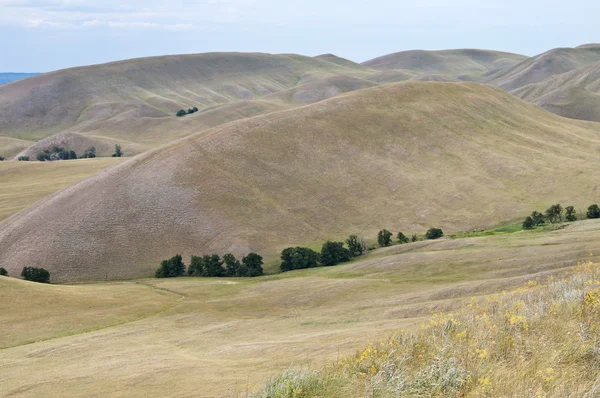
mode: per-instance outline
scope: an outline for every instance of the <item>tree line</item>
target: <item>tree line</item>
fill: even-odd
[[[24,267],[21,273],[21,276],[24,280],[41,283],[50,283],[50,272],[43,268],[29,267]],[[0,267],[0,276],[9,277],[7,270],[4,268]]]
[[[187,113],[184,109],[180,109],[176,114],[177,117],[181,117],[198,112],[198,107],[188,108]]]
[[[53,146],[40,152],[36,156],[37,161],[48,161],[69,160],[78,159],[78,157],[75,151],[66,149],[59,146]],[[79,158],[95,158],[97,157],[95,145],[86,148],[83,154]],[[123,152],[121,146],[116,143],[112,157],[123,157]],[[28,161],[30,157],[22,156],[18,159]]]
[[[241,261],[237,260],[233,254],[227,253],[222,258],[217,254],[201,256],[191,256],[190,264],[187,268],[187,275],[197,277],[254,277],[263,275],[263,258],[259,255],[255,253],[251,253],[241,259]],[[183,276],[186,272],[186,266],[181,255],[177,255],[167,260],[163,260],[160,266],[155,273],[155,278],[170,278]]]
[[[529,230],[533,229],[537,226],[545,225],[547,221],[552,224],[563,222],[563,214],[564,216],[564,221],[571,222],[577,221],[577,215],[574,206],[568,206],[564,208],[559,204],[556,204],[551,206],[543,213],[535,211],[523,221],[522,226],[523,230]],[[592,204],[587,208],[586,217],[589,219],[595,219],[600,218],[600,207],[596,204]]]

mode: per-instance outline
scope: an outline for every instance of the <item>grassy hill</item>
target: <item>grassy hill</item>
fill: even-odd
[[[420,74],[435,74],[450,75],[465,80],[480,80],[485,74],[495,70],[509,67],[519,63],[527,58],[521,55],[487,50],[465,49],[430,51],[419,50],[405,51],[387,55],[364,62],[363,65],[377,70],[407,70],[416,72]]]
[[[409,82],[364,89],[293,110],[277,112],[216,127],[138,157],[96,175],[32,206],[0,224],[0,265],[14,273],[18,267],[43,265],[59,280],[121,278],[150,275],[161,260],[180,252],[185,255],[232,252],[238,256],[254,250],[273,262],[284,247],[300,244],[318,245],[325,239],[342,239],[352,232],[373,238],[379,229],[403,230],[407,233],[422,232],[435,225],[447,230],[464,230],[491,225],[561,201],[571,201],[579,208],[599,200],[595,182],[600,175],[595,163],[600,136],[600,125],[561,118],[494,88],[471,83],[435,83]]]
[[[292,366],[306,370],[338,362],[371,342],[386,341],[388,336],[418,332],[420,323],[429,323],[432,313],[458,313],[461,304],[488,298],[493,306],[499,302],[493,295],[521,288],[527,281],[557,275],[554,298],[573,291],[563,303],[581,305],[580,293],[559,283],[561,273],[570,272],[578,261],[590,259],[590,253],[600,254],[600,222],[592,220],[574,223],[552,232],[522,232],[501,235],[420,242],[378,250],[347,265],[299,271],[254,279],[218,279],[182,278],[171,280],[140,280],[127,283],[45,286],[0,278],[0,299],[6,304],[0,312],[0,347],[7,347],[0,356],[3,394],[27,397],[140,395],[147,396],[243,396],[260,388],[270,375],[277,374]],[[580,322],[573,322],[578,307],[567,313],[549,304],[533,290],[527,290],[524,306],[515,315],[526,317],[531,333],[509,327],[522,333],[514,342],[515,356],[502,356],[503,340],[496,337],[496,349],[491,349],[487,326],[472,330],[480,345],[437,351],[435,344],[422,347],[422,362],[406,364],[429,366],[434,353],[455,354],[491,374],[472,373],[473,383],[487,377],[496,389],[518,380],[514,388],[543,386],[547,368],[553,367],[555,380],[547,387],[568,388],[582,397],[592,381],[593,338],[581,342]],[[546,309],[558,309],[556,321],[569,320],[541,330],[532,313],[547,314]],[[491,322],[504,319],[505,307],[496,305],[497,311],[488,312]],[[521,351],[520,337],[527,339],[541,353]],[[582,384],[572,385],[572,372],[577,371]],[[586,274],[575,273],[583,286],[590,277]],[[482,362],[476,349],[486,350],[489,355]],[[361,387],[370,386],[373,378],[369,375]],[[350,390],[363,398],[365,390]],[[517,371],[518,377],[500,377]],[[479,316],[483,307],[474,308]]]
[[[541,82],[524,86],[512,92],[514,94],[543,108],[560,115],[571,118],[585,120],[600,121],[600,61],[585,67],[554,76]]]
[[[558,48],[528,59],[514,66],[500,70],[487,77],[486,82],[500,87],[508,91],[514,90],[530,84],[541,82],[554,76],[574,70],[591,64],[600,61],[600,46],[591,44],[575,48]]]
[[[329,58],[325,60],[297,55],[276,55],[253,53],[210,53],[206,54],[144,58],[58,71],[37,76],[12,84],[0,87],[0,134],[4,137],[29,141],[38,141],[57,134],[76,133],[98,141],[99,146],[108,141],[117,140],[126,143],[137,152],[158,146],[184,135],[199,131],[199,126],[214,123],[203,119],[214,116],[214,112],[194,115],[197,124],[175,118],[176,110],[197,106],[200,110],[256,99],[294,87],[316,78],[325,78],[338,75],[365,76],[374,72],[360,65]],[[219,120],[231,121],[237,119],[237,109],[225,106]],[[251,116],[270,110],[279,105],[269,105],[265,108],[258,104]],[[0,153],[15,154],[10,148],[0,146]]]

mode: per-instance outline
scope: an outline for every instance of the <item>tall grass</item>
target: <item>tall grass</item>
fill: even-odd
[[[331,366],[315,372],[295,372],[291,370],[271,380],[255,397],[336,397],[340,396],[381,397],[596,397],[600,396],[600,264],[586,263],[578,266],[571,272],[559,278],[551,277],[543,281],[531,281],[519,290],[468,302],[456,314],[436,314],[416,331],[399,333],[385,341],[370,345],[352,356],[343,358]]]

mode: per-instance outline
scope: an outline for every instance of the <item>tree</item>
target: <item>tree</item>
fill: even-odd
[[[90,146],[85,150],[83,156],[82,154],[82,158],[96,158],[96,149],[94,146]]]
[[[30,161],[30,157],[28,156],[19,156],[18,159],[18,161]]]
[[[187,114],[185,110],[182,109],[180,110],[176,113],[176,116],[181,117],[185,116]]]
[[[413,234],[411,240],[413,242],[419,241],[418,240],[418,236],[415,234]]]
[[[323,244],[322,249],[320,255],[320,263],[325,266],[331,266],[336,265],[342,262],[350,261],[351,257],[350,250],[346,249],[343,242],[336,242],[328,241]]]
[[[596,204],[592,204],[594,205],[590,205],[587,210],[587,218],[592,219],[600,218],[600,207]]]
[[[70,150],[69,153],[69,159],[72,159],[73,160],[78,158],[76,152],[74,150]]]
[[[440,238],[444,236],[442,229],[436,228],[432,228],[427,231],[426,236],[427,239],[432,240]]]
[[[115,147],[115,151],[112,156],[113,157],[117,157],[119,158],[123,156],[123,152],[122,152],[120,144],[116,144]]]
[[[5,157],[1,156],[0,157],[0,161],[4,161],[5,159]]]
[[[525,230],[529,230],[533,229],[536,224],[535,223],[534,219],[530,216],[528,216],[525,220],[522,225],[522,228]]]
[[[2,267],[0,267],[0,276],[8,276],[8,273],[6,269]]]
[[[188,268],[188,275],[193,276],[201,276],[203,273],[203,261],[202,257],[192,255],[191,258],[190,264]]]
[[[226,276],[232,277],[236,277],[239,276],[239,272],[241,264],[235,257],[233,254],[229,253],[224,255],[223,260],[223,261],[225,265],[225,272]]]
[[[356,235],[350,235],[346,241],[347,245],[352,257],[357,257],[363,254],[367,250],[366,243],[364,239],[360,238]]]
[[[225,275],[225,270],[223,267],[223,262],[218,255],[214,254],[215,255],[207,255],[203,257],[203,272],[202,276],[207,277],[221,277]]]
[[[392,233],[385,229],[384,229],[380,231],[379,230],[377,241],[378,239],[378,244],[383,247],[391,245],[391,241]]]
[[[40,152],[39,152],[36,157],[37,160],[42,162],[51,160],[50,154],[48,152],[44,151]]]
[[[535,225],[539,226],[540,225],[544,225],[545,223],[544,216],[543,214],[536,211],[535,211],[531,214],[530,218],[531,217]]]
[[[571,222],[573,222],[577,220],[575,208],[573,206],[569,206],[565,208],[565,217],[566,221]]]
[[[29,281],[41,283],[50,283],[50,274],[47,270],[43,268],[29,267],[24,267],[21,274],[21,277],[26,280]]]
[[[263,275],[263,270],[262,265],[264,264],[262,256],[255,253],[250,253],[242,259],[242,265],[239,272],[239,276],[244,276],[255,277]]]
[[[409,241],[408,237],[405,236],[402,232],[398,232],[397,237],[398,242],[401,244],[409,243]]]
[[[155,278],[170,278],[182,276],[185,272],[185,265],[182,260],[182,255],[176,255],[170,259],[162,261],[160,266],[157,270],[155,274]]]
[[[292,247],[282,250],[281,257],[282,262],[280,266],[281,271],[285,272],[298,269],[302,269],[316,267],[318,264],[318,253],[311,249],[300,247]]]
[[[562,215],[563,209],[561,205],[559,204],[555,204],[557,205],[553,205],[546,210],[546,216],[551,223],[562,222]]]

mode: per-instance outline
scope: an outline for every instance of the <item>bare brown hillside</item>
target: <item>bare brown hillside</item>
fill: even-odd
[[[133,159],[68,188],[0,223],[0,265],[14,273],[24,265],[48,267],[57,280],[116,278],[151,275],[160,260],[174,254],[233,253],[239,255],[256,250],[271,262],[283,247],[299,244],[316,244],[330,238],[340,239],[353,232],[373,237],[380,228],[419,233],[434,225],[447,230],[465,230],[519,217],[553,202],[570,202],[580,208],[600,198],[595,182],[600,176],[597,165],[600,125],[560,118],[498,89],[471,83],[408,82],[365,89],[297,109],[273,113],[216,127]]]

